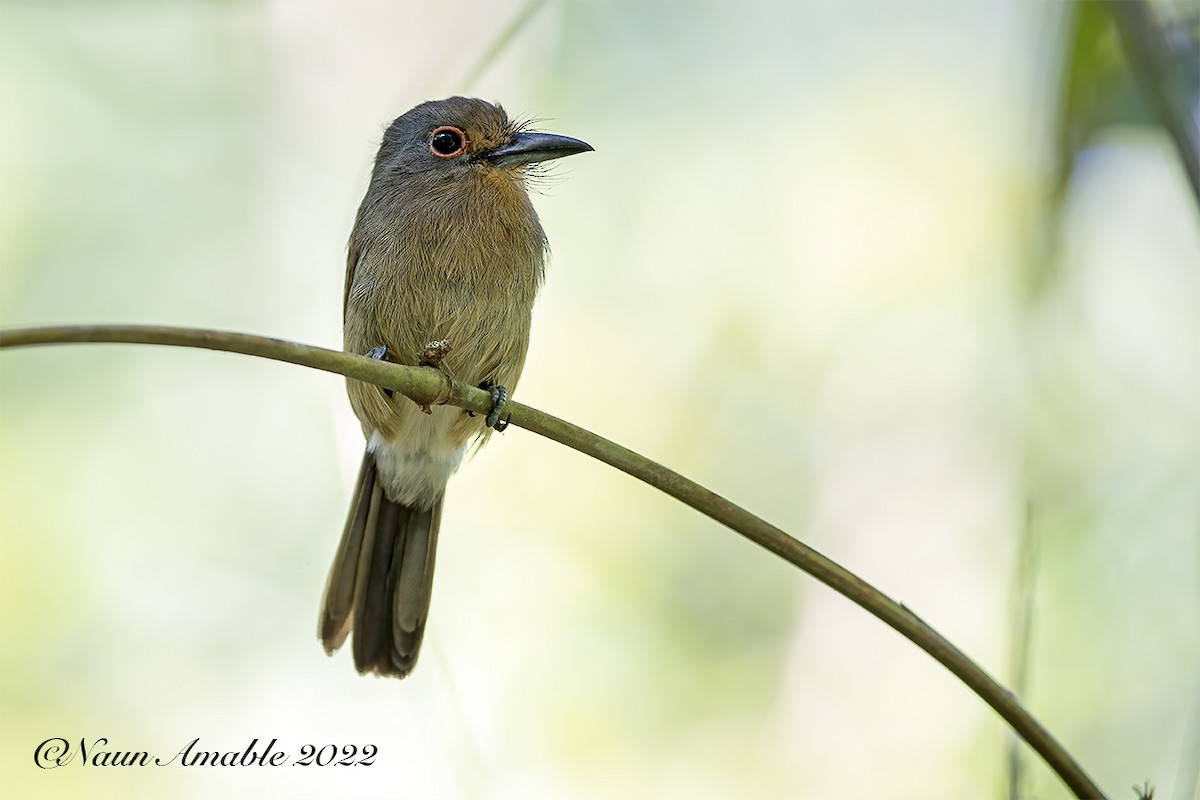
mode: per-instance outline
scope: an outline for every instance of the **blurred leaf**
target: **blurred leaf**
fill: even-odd
[[[1106,2],[1075,2],[1064,5],[1061,83],[1055,136],[1052,193],[1035,254],[1029,260],[1026,291],[1029,298],[1040,297],[1053,282],[1057,261],[1053,254],[1064,215],[1064,206],[1080,155],[1091,147],[1096,138],[1112,127],[1170,128],[1163,115],[1187,117],[1187,109],[1196,107],[1200,97],[1200,71],[1195,67],[1200,53],[1200,8],[1192,3],[1152,3],[1139,0],[1110,0]],[[1140,75],[1130,66],[1128,32],[1120,30],[1118,15],[1131,12],[1147,23],[1154,66],[1153,76]]]
[[[1056,185],[1060,199],[1071,178],[1077,157],[1100,130],[1119,125],[1159,127],[1163,122],[1144,80],[1140,81],[1131,68],[1116,21],[1122,2],[1077,2],[1066,6],[1065,28],[1069,43],[1064,53],[1063,83],[1059,114]],[[1155,12],[1161,10],[1153,4],[1146,3],[1157,36],[1153,55],[1156,61],[1155,90],[1163,93],[1172,107],[1183,110],[1194,106],[1200,94],[1200,71],[1195,68],[1200,39],[1196,29],[1199,16],[1183,17],[1160,18]],[[1164,4],[1163,11],[1174,7]]]
[[[1064,52],[1064,78],[1059,116],[1056,187],[1061,195],[1072,174],[1076,156],[1087,146],[1098,129],[1117,124],[1154,124],[1153,109],[1140,91],[1122,53],[1115,25],[1105,3],[1079,2],[1066,6],[1067,47]]]

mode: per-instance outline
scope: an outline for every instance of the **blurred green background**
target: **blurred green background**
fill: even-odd
[[[1025,701],[1115,798],[1149,778],[1162,798],[1191,800],[1200,736],[1200,223],[1172,143],[1121,100],[1088,124],[1101,77],[1122,76],[1120,48],[1102,25],[1089,59],[1073,58],[1080,5],[1042,2],[561,3],[277,2],[0,4],[0,323],[140,322],[227,328],[339,347],[344,245],[384,124],[419,101],[466,91],[593,144],[597,153],[558,164],[534,197],[555,252],[519,397],[662,461],[797,535],[905,603],[1011,685],[1027,638]],[[323,373],[230,355],[151,347],[79,346],[0,353],[0,778],[7,797],[978,798],[1006,792],[1008,739],[1003,722],[933,661],[856,607],[703,517],[584,457],[517,429],[497,438],[450,484],[431,621],[421,667],[404,683],[357,677],[347,653],[326,659],[315,638],[316,611],[362,445],[339,379]],[[296,754],[302,744],[377,744],[374,767],[36,769],[32,750],[53,735],[170,756],[198,735],[207,749],[242,750],[255,736]],[[1066,797],[1057,779],[1027,755],[1018,791],[1022,797]],[[1084,88],[1064,90],[1072,62]]]

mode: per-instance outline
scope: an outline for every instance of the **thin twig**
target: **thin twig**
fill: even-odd
[[[527,0],[524,6],[487,48],[461,81],[462,91],[469,91],[475,83],[531,20],[539,9],[545,4],[545,0]]]
[[[1012,650],[1010,671],[1014,694],[1018,698],[1027,697],[1033,620],[1034,597],[1036,589],[1038,552],[1036,505],[1031,495],[1027,500],[1025,516],[1019,539],[1017,568],[1014,576],[1011,645]],[[1011,737],[1008,758],[1009,799],[1016,800],[1024,795],[1022,784],[1024,775],[1020,742],[1015,737]]]
[[[512,423],[598,459],[657,488],[728,527],[834,589],[902,634],[953,673],[999,714],[1037,752],[1078,798],[1105,798],[1101,790],[1061,744],[1020,703],[1015,696],[954,645],[912,612],[857,576],[772,525],[700,485],[617,444],[567,422],[511,400],[505,407]],[[398,391],[421,404],[448,404],[482,413],[491,405],[490,393],[458,383],[436,369],[408,367],[331,350],[248,334],[169,327],[127,326],[80,326],[0,330],[0,348],[45,344],[93,342],[159,344],[235,352],[294,363],[344,375]]]

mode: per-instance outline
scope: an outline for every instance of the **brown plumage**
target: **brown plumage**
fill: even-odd
[[[386,131],[350,238],[344,301],[344,348],[363,355],[384,346],[389,360],[414,366],[427,343],[445,339],[453,346],[440,367],[467,384],[516,388],[529,343],[532,306],[543,277],[547,241],[525,189],[525,173],[531,164],[592,149],[576,139],[528,131],[510,121],[501,107],[476,99],[457,97],[421,104],[395,120]],[[318,634],[330,654],[353,632],[353,654],[358,671],[402,677],[414,668],[428,612],[438,529],[446,482],[473,441],[482,444],[490,433],[483,420],[454,407],[436,406],[427,414],[406,397],[349,379],[348,395],[368,441],[352,505],[326,588]]]

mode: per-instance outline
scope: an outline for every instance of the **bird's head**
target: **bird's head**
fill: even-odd
[[[422,103],[393,121],[387,130],[377,158],[376,170],[390,173],[429,173],[453,175],[482,170],[499,170],[518,174],[531,165],[579,153],[594,150],[588,143],[566,136],[531,131],[525,125],[511,122],[501,106],[474,98],[452,97],[447,99]]]

